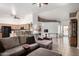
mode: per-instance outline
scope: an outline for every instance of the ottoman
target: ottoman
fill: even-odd
[[[51,50],[52,48],[52,40],[38,40],[37,43],[38,43],[40,47],[45,48]]]

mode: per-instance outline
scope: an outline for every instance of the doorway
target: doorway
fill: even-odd
[[[70,26],[66,25],[64,26],[63,27],[63,46],[67,48],[68,47],[70,47],[69,38],[69,27]]]
[[[63,34],[64,36],[68,36],[68,26],[63,26]]]

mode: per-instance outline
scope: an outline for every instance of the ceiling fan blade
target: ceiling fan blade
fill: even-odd
[[[12,5],[12,9],[11,12],[12,10],[12,15],[16,15],[16,11],[14,5]]]
[[[11,12],[11,16],[15,19],[21,19],[21,16],[20,18],[17,14],[16,16],[16,10],[14,5],[12,5]]]
[[[44,5],[48,5],[48,3],[32,3],[32,5],[36,5],[35,4],[39,7],[43,6]]]
[[[22,19],[20,17],[14,16],[15,19]]]
[[[12,15],[14,19],[20,19],[20,18],[16,16],[16,10],[14,6],[15,5],[12,5],[11,12],[11,17]]]

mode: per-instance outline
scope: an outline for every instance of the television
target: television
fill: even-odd
[[[24,30],[24,27],[19,28],[22,30]]]
[[[48,29],[44,29],[44,32],[48,32]]]

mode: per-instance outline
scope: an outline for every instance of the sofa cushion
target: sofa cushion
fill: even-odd
[[[38,40],[43,40],[43,39],[39,37]]]
[[[24,53],[25,51],[25,49],[21,46],[19,46],[14,48],[4,51],[6,52],[1,53],[2,56],[18,56]]]
[[[10,38],[6,38],[0,39],[1,44],[2,44],[5,49],[9,49],[17,46],[20,45],[19,42],[18,37],[8,37]]]
[[[21,45],[26,43],[26,40],[27,36],[26,36],[22,35],[24,36],[19,36],[19,41]]]
[[[1,42],[0,43],[0,53],[5,51],[5,50]]]
[[[27,44],[31,44],[35,43],[35,39],[34,36],[29,36],[28,38],[27,36],[26,42]]]

